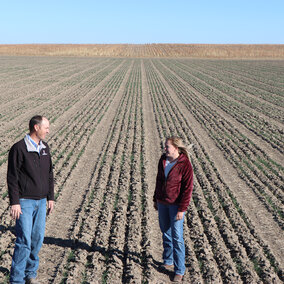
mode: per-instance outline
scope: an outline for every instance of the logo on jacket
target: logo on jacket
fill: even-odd
[[[43,155],[41,156],[48,155],[43,148],[42,153],[41,155]]]

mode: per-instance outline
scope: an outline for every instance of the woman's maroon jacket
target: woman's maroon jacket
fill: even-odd
[[[178,211],[182,212],[186,211],[190,201],[192,195],[193,187],[193,173],[192,166],[189,160],[185,154],[180,154],[176,163],[172,168],[168,174],[167,179],[165,178],[164,167],[165,169],[166,156],[164,153],[159,160],[155,191],[153,198],[154,202],[160,202],[166,204],[175,204],[179,206]]]

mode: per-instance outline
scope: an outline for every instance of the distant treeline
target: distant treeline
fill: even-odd
[[[226,59],[241,58],[253,58],[257,59],[262,58],[267,58],[284,59],[284,44],[275,45],[263,44],[256,45],[236,44],[20,44],[18,45],[0,45],[0,55],[42,56],[68,56],[113,57],[178,57],[201,58],[222,58]]]

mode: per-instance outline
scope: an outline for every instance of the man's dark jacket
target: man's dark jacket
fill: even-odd
[[[166,156],[164,153],[159,160],[155,191],[153,198],[154,202],[160,202],[166,204],[174,204],[179,206],[178,211],[182,212],[186,211],[190,201],[192,195],[193,187],[193,171],[192,166],[189,160],[185,154],[180,154],[176,163],[171,169],[168,174],[166,179],[165,176],[165,172],[164,172],[166,160]]]
[[[14,144],[10,150],[8,160],[8,168],[7,177],[8,189],[10,201],[10,205],[20,204],[19,199],[22,198],[32,199],[39,200],[37,199],[47,198],[47,200],[54,200],[54,188],[52,164],[49,148],[47,143],[43,142],[43,147],[41,150],[40,155],[38,152],[29,150],[25,142],[26,138]]]

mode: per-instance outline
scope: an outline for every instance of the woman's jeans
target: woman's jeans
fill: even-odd
[[[39,266],[39,259],[38,254],[42,245],[44,237],[45,228],[46,210],[46,198],[40,200],[26,199],[20,199],[21,210],[22,212],[19,219],[16,222],[16,235],[17,237],[15,245],[14,253],[12,259],[12,263],[10,275],[10,283],[25,283],[25,279],[36,278],[38,266]]]
[[[170,265],[174,264],[174,268],[175,274],[184,275],[185,271],[185,249],[183,237],[183,230],[184,214],[182,220],[176,220],[176,216],[178,211],[178,205],[167,205],[159,203],[158,204],[159,223],[163,236],[163,249],[164,247],[163,256],[163,260],[164,264]]]

